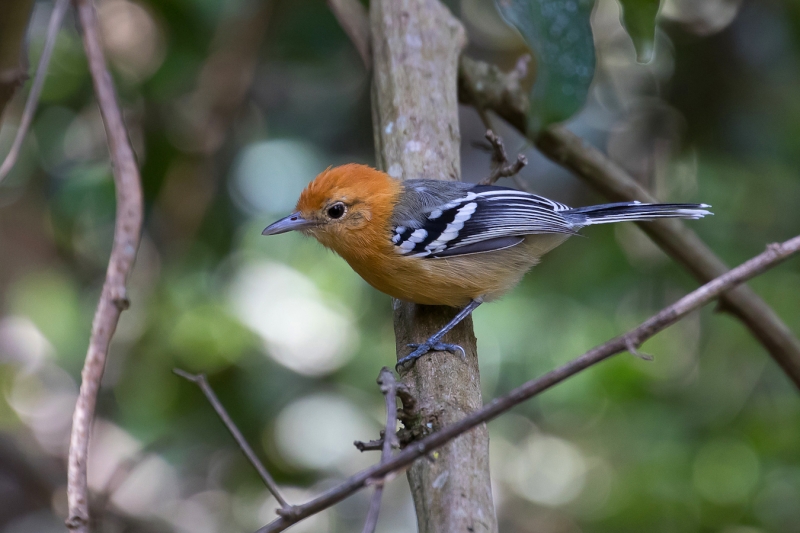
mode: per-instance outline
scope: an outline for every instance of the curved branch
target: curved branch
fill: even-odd
[[[700,307],[717,298],[725,292],[751,278],[764,272],[800,251],[800,235],[783,243],[769,245],[766,251],[688,294],[630,331],[590,350],[572,361],[536,379],[529,381],[456,422],[410,445],[391,459],[359,472],[342,483],[309,502],[293,507],[291,515],[284,514],[255,533],[276,533],[284,530],[303,519],[330,507],[366,486],[369,480],[381,478],[408,466],[417,459],[457,437],[493,419],[521,403],[565,380],[581,371],[614,355],[637,348],[643,342]]]
[[[83,40],[98,103],[104,121],[116,188],[116,218],[113,243],[105,280],[93,322],[91,336],[82,374],[82,381],[73,419],[68,465],[68,498],[69,516],[66,522],[67,527],[76,532],[88,532],[89,512],[87,477],[87,459],[89,440],[100,384],[110,343],[121,313],[129,304],[126,292],[126,280],[134,261],[139,243],[143,214],[142,192],[139,173],[109,72],[107,70],[100,40],[96,14],[91,0],[76,0],[75,4],[83,31]]]
[[[515,177],[527,164],[527,159],[523,154],[519,154],[513,164],[508,159],[504,144],[501,138],[494,133],[487,118],[487,130],[485,136],[489,143],[492,151],[492,163],[494,167],[489,176],[480,182],[480,185],[494,185],[500,178]]]

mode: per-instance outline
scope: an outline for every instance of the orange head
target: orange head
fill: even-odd
[[[365,165],[348,164],[333,168],[329,168],[318,175],[301,194],[294,213],[270,225],[263,231],[263,235],[272,235],[295,230],[314,237],[324,245],[347,258],[372,239],[387,234],[384,238],[388,242],[388,222],[401,190],[400,182],[384,173]]]

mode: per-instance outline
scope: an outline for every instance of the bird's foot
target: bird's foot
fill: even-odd
[[[407,369],[411,367],[417,359],[432,351],[448,351],[454,353],[459,353],[462,359],[466,358],[465,350],[459,345],[439,342],[434,342],[426,341],[425,343],[417,344],[416,343],[408,344],[409,347],[414,348],[413,352],[399,360],[396,365],[396,369],[398,372],[402,369]]]

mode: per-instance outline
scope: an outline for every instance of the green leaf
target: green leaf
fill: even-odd
[[[652,59],[654,48],[656,21],[660,5],[660,0],[619,0],[621,9],[621,21],[632,40],[637,54],[637,62],[642,63],[647,63]]]
[[[595,69],[595,53],[590,21],[594,0],[495,0],[500,13],[507,22],[516,28],[533,51],[537,60],[537,75],[530,97],[530,108],[528,116],[528,131],[534,133],[551,124],[567,120],[584,105]]]

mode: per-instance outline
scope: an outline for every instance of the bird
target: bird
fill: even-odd
[[[540,258],[586,226],[629,221],[649,221],[665,218],[698,219],[711,214],[707,204],[621,202],[574,208],[538,195],[507,187],[430,179],[399,179],[366,165],[352,163],[325,169],[301,193],[294,212],[266,227],[261,234],[274,235],[295,231],[310,236],[340,256],[372,287],[395,298],[417,304],[449,306],[461,309],[452,320],[423,343],[408,345],[414,350],[397,362],[398,370],[409,367],[420,357],[431,351],[448,351],[465,355],[462,346],[443,342],[445,335],[484,302],[495,300],[514,288]]]

